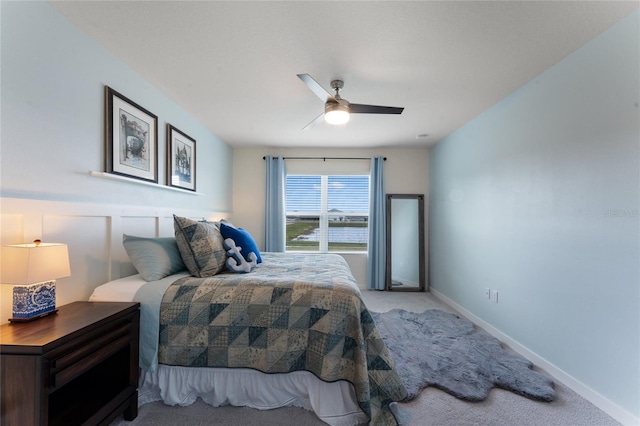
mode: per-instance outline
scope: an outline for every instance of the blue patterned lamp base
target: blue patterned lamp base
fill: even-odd
[[[24,322],[31,321],[44,316],[56,313],[55,280],[30,285],[22,286],[14,286],[13,291],[13,318],[8,320],[12,322]]]

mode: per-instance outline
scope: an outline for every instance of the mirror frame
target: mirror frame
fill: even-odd
[[[385,280],[385,291],[418,292],[424,292],[426,279],[425,272],[425,247],[424,234],[425,230],[424,219],[424,194],[386,194],[386,257]],[[419,247],[418,252],[419,260],[419,287],[391,287],[392,275],[392,249],[391,244],[392,240],[391,219],[391,204],[393,199],[417,199],[418,203],[418,228],[419,236],[418,240]]]

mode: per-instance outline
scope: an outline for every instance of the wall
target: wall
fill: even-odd
[[[384,167],[386,193],[411,193],[428,195],[428,164],[429,154],[427,149],[274,149],[259,149],[235,149],[233,164],[233,222],[238,226],[242,226],[252,234],[258,243],[260,248],[264,247],[264,217],[265,169],[263,155],[292,157],[362,157],[383,156],[387,157]],[[343,254],[361,288],[366,288],[366,269],[367,259],[366,254]]]
[[[640,275],[639,266],[640,120],[639,107],[640,85],[640,14],[636,11],[442,141],[431,150],[431,189],[429,223],[431,243],[431,285],[434,291],[533,352],[576,384],[583,393],[625,423],[638,424],[640,415]],[[499,291],[499,303],[492,303],[483,296],[485,287]]]
[[[195,208],[222,210],[230,208],[231,195],[228,190],[232,149],[150,84],[113,56],[44,2],[2,2],[1,52],[2,56],[2,144],[0,153],[2,157],[2,196],[11,197],[158,206],[180,203]],[[106,84],[158,116],[158,155],[159,183],[166,182],[166,159],[165,128],[167,121],[197,140],[197,191],[206,195],[198,196],[90,177],[89,170],[104,171],[105,153],[104,130],[104,88]]]
[[[115,263],[120,261],[120,252],[109,247],[115,237],[110,233],[125,230],[130,233],[153,235],[166,232],[164,224],[172,212],[210,217],[231,211],[231,178],[232,152],[230,147],[150,84],[90,38],[45,2],[0,2],[1,24],[1,160],[2,244],[23,243],[39,237],[44,241],[69,243],[72,277],[61,280],[58,291],[58,302],[65,303],[86,297],[95,286],[120,273]],[[89,176],[89,171],[104,171],[105,154],[104,129],[104,88],[106,84],[158,116],[158,157],[159,181],[162,185],[166,179],[165,127],[168,122],[197,140],[197,191],[202,195]],[[7,321],[11,286],[0,286],[1,321]]]

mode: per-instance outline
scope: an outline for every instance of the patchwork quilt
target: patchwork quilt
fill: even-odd
[[[188,277],[179,279],[168,288],[161,302],[158,362],[162,364],[201,367],[251,368],[267,373],[286,373],[305,369],[326,382],[346,380],[353,384],[359,406],[375,425],[397,424],[389,409],[389,404],[406,397],[406,390],[396,371],[390,354],[364,302],[346,262],[338,255],[263,253],[263,263],[248,274],[224,273],[205,278]]]

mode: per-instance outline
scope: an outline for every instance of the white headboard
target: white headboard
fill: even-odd
[[[179,208],[166,208],[24,199],[12,198],[0,198],[0,244],[18,244],[40,239],[44,242],[68,243],[71,269],[71,277],[58,279],[56,289],[58,306],[80,300],[87,300],[95,287],[108,281],[136,273],[126,254],[122,244],[122,234],[151,237],[158,236],[173,236],[173,214],[198,219],[217,220],[228,217],[228,213],[187,210]],[[12,286],[1,285],[0,290],[0,323],[5,323],[11,315],[12,307]]]

